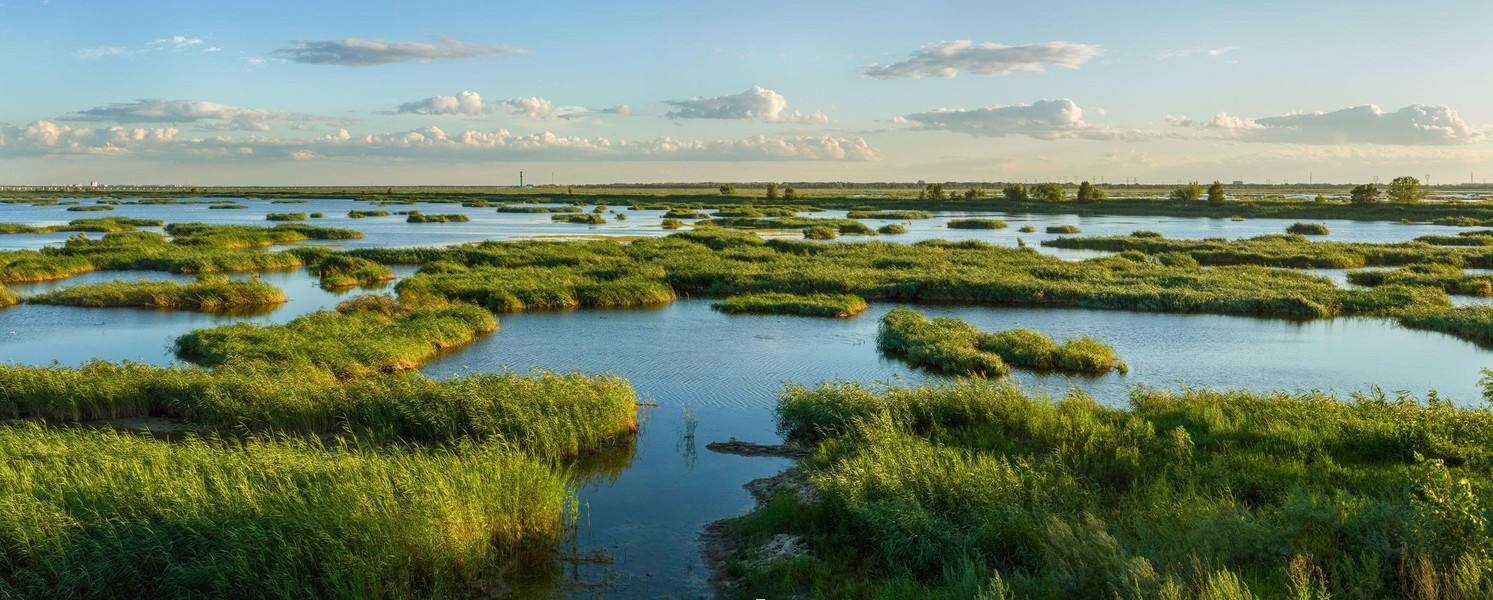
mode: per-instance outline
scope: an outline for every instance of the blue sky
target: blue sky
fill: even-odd
[[[900,2],[610,3],[344,2],[101,2],[0,0],[0,183],[146,182],[216,184],[506,184],[520,168],[570,182],[737,180],[1022,180],[1069,179],[1357,181],[1408,173],[1441,181],[1493,178],[1493,35],[1493,3],[1472,0],[1432,2]]]

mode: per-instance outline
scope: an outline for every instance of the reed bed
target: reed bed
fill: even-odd
[[[1297,222],[1287,227],[1286,233],[1300,235],[1329,235],[1329,228],[1324,224],[1316,223]]]
[[[914,311],[899,308],[891,311],[882,318],[877,339],[878,347],[885,353],[902,358],[910,363],[945,373],[997,377],[1005,376],[1013,366],[1036,370],[1098,375],[1113,371],[1128,372],[1128,367],[1108,345],[1089,337],[1073,338],[1060,344],[1040,333],[1029,329],[1015,329],[997,332],[982,332],[962,320],[946,318],[929,319]]]
[[[1481,408],[1459,408],[1444,400],[1366,393],[1344,400],[1320,392],[1257,394],[1237,391],[1132,389],[1129,407],[1105,407],[1076,390],[1058,400],[1025,394],[1013,385],[967,380],[914,388],[872,388],[858,382],[786,387],[778,399],[779,428],[793,441],[822,444],[802,468],[813,495],[779,494],[762,509],[729,525],[739,548],[756,548],[780,533],[801,536],[810,553],[792,560],[759,561],[746,551],[734,556],[729,568],[744,577],[754,596],[775,597],[811,590],[823,597],[938,598],[1360,598],[1364,597],[1477,598],[1493,594],[1488,490],[1493,456],[1493,413]]]
[[[712,305],[716,310],[727,313],[774,314],[782,314],[819,317],[846,318],[860,314],[869,308],[869,304],[858,296],[847,294],[815,294],[805,295],[778,293],[762,293],[729,296],[721,302]]]
[[[466,215],[462,214],[427,214],[416,211],[411,211],[406,218],[406,223],[439,223],[462,222],[469,222],[470,218]]]
[[[320,285],[325,288],[335,289],[359,286],[374,286],[395,279],[395,273],[388,266],[363,258],[342,254],[328,254],[315,260],[308,269],[311,273],[320,278]]]
[[[556,213],[551,216],[551,221],[558,223],[583,224],[594,225],[605,224],[607,221],[603,215],[594,213]]]
[[[284,303],[287,297],[280,289],[258,280],[231,281],[222,276],[202,278],[192,283],[144,280],[131,282],[121,281],[73,286],[56,291],[27,298],[27,303],[90,307],[130,307],[211,312],[263,308]]]
[[[392,212],[383,210],[352,210],[347,213],[347,218],[356,219],[382,217],[391,216]]]
[[[999,219],[983,218],[965,218],[963,219],[952,219],[946,223],[947,227],[953,229],[985,229],[990,230],[999,229],[1003,229],[1008,226],[1007,222]]]
[[[497,444],[428,450],[373,450],[296,440],[246,440],[193,439],[172,443],[129,434],[23,426],[0,428],[0,503],[8,508],[0,513],[0,594],[19,597],[328,597],[345,598],[482,596],[526,553],[559,545],[569,524],[573,497],[563,472]]]
[[[847,218],[852,219],[873,219],[896,220],[916,220],[931,219],[933,215],[929,211],[911,210],[852,210],[847,212]]]
[[[266,220],[271,221],[303,221],[308,219],[310,217],[305,213],[268,213],[266,216]]]

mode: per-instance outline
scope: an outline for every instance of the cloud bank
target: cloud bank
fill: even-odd
[[[1474,143],[1488,139],[1488,132],[1468,125],[1456,111],[1447,106],[1414,104],[1389,113],[1375,105],[1362,105],[1329,112],[1302,113],[1253,119],[1219,113],[1207,122],[1195,122],[1184,118],[1170,117],[1167,123],[1181,127],[1198,127],[1213,130],[1239,141],[1314,144],[1454,145]]]
[[[908,126],[912,129],[949,131],[984,137],[998,137],[1022,135],[1042,140],[1075,139],[1143,139],[1148,136],[1142,132],[1122,130],[1088,123],[1084,120],[1084,109],[1071,99],[1052,99],[1023,104],[966,109],[940,108],[925,112],[908,114],[894,118],[894,122]]]
[[[870,65],[862,72],[869,77],[880,79],[937,77],[953,78],[962,73],[981,75],[1006,75],[1017,72],[1043,72],[1049,66],[1071,69],[1076,69],[1101,53],[1103,49],[1094,45],[1058,41],[1036,44],[1010,46],[989,42],[978,43],[968,40],[958,40],[928,44],[913,52],[907,60],[887,65]]]
[[[737,94],[712,97],[697,96],[692,99],[665,101],[674,109],[666,113],[666,117],[677,119],[716,119],[759,120],[769,122],[814,124],[828,123],[828,117],[821,112],[806,114],[795,111],[786,111],[787,99],[775,91],[755,85],[745,91]]]
[[[141,99],[127,103],[116,103],[75,112],[65,116],[63,120],[76,121],[104,121],[120,123],[195,123],[202,129],[258,131],[269,131],[273,121],[298,122],[332,120],[327,118],[306,114],[264,109],[238,107],[207,101],[191,100]]]
[[[406,62],[426,62],[487,56],[520,56],[529,53],[525,49],[512,46],[465,42],[453,37],[439,37],[434,43],[389,41],[380,39],[294,40],[289,47],[277,49],[272,54],[289,61],[310,64],[323,64],[349,66],[370,66]]]

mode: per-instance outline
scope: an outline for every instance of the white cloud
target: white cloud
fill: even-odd
[[[751,137],[733,140],[688,140],[663,137],[640,141],[612,140],[602,137],[566,136],[547,131],[519,136],[505,129],[487,131],[471,130],[451,133],[434,126],[399,132],[351,134],[345,129],[316,138],[283,139],[257,136],[221,136],[182,139],[175,128],[126,128],[117,126],[99,130],[39,120],[23,129],[0,126],[0,149],[0,156],[75,153],[100,154],[126,154],[170,160],[189,158],[263,157],[302,160],[342,157],[404,160],[475,161],[510,160],[739,161],[863,161],[877,158],[877,152],[863,140],[827,136]]]
[[[631,115],[631,109],[625,105],[601,109],[592,109],[580,106],[556,106],[549,100],[539,97],[521,97],[497,101],[485,101],[478,92],[463,91],[453,96],[438,96],[402,104],[385,114],[453,115],[464,116],[481,116],[501,110],[507,113],[541,120],[556,119],[573,120],[597,114]]]
[[[274,54],[293,62],[350,66],[367,66],[406,62],[416,62],[427,63],[435,60],[456,59],[486,56],[516,56],[528,54],[526,49],[509,46],[479,43],[468,43],[453,37],[438,37],[435,43],[390,41],[378,39],[373,40],[353,38],[337,40],[294,40],[289,47],[274,50]]]
[[[129,53],[129,49],[124,46],[109,46],[105,47],[98,47],[84,48],[74,51],[75,58],[82,60],[94,60],[124,56]]]
[[[719,119],[760,120],[769,122],[823,124],[828,122],[828,117],[820,111],[807,114],[796,111],[786,112],[787,102],[785,97],[775,91],[755,85],[740,94],[718,96],[710,98],[699,96],[686,100],[666,101],[675,108],[664,116],[679,119]]]
[[[1017,72],[1043,72],[1047,66],[1075,69],[1102,53],[1100,46],[1060,41],[1012,46],[989,42],[977,43],[966,39],[929,44],[913,52],[907,60],[887,65],[872,65],[865,68],[863,74],[877,79],[934,77],[953,78],[963,72],[979,75],[1005,75]]]
[[[186,35],[175,35],[171,37],[155,40],[147,44],[148,47],[155,49],[178,51],[183,51],[203,46],[205,42],[202,38]],[[216,51],[213,48],[206,51]]]
[[[1142,139],[1150,135],[1136,131],[1125,131],[1088,123],[1084,119],[1084,109],[1071,99],[1053,99],[1024,104],[967,109],[955,109],[941,108],[926,112],[909,114],[894,118],[894,122],[909,126],[913,129],[950,131],[977,136],[994,137],[1021,135],[1043,140],[1083,138],[1088,139]]]
[[[1163,60],[1196,57],[1196,56],[1217,57],[1239,50],[1239,46],[1222,46],[1224,47],[1202,48],[1195,48],[1170,49],[1160,52],[1156,58]]]
[[[270,130],[272,121],[303,122],[329,119],[312,115],[265,109],[237,107],[208,101],[190,100],[143,99],[128,103],[117,103],[93,108],[69,114],[63,119],[74,121],[106,121],[122,123],[196,123],[201,129],[264,131]]]
[[[1171,124],[1179,126],[1201,126],[1240,141],[1313,144],[1459,145],[1487,140],[1488,132],[1468,125],[1456,111],[1445,105],[1425,105],[1415,104],[1390,113],[1374,105],[1364,105],[1328,112],[1303,113],[1250,119],[1220,112],[1206,123],[1196,123],[1188,120]]]
[[[390,112],[402,114],[478,116],[494,112],[497,108],[492,104],[484,101],[478,93],[471,91],[463,91],[453,96],[437,96],[417,101],[403,103]]]

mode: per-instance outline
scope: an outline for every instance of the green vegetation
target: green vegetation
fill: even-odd
[[[1366,286],[1399,285],[1425,286],[1440,288],[1450,294],[1473,296],[1493,296],[1493,276],[1485,275],[1466,275],[1461,268],[1453,265],[1429,263],[1413,265],[1394,270],[1368,270],[1348,272],[1348,280],[1352,283]]]
[[[1227,202],[1227,195],[1224,187],[1220,181],[1215,181],[1209,185],[1206,192],[1209,204],[1214,205],[1221,205]]]
[[[1169,198],[1174,201],[1187,202],[1195,202],[1201,199],[1204,192],[1204,189],[1195,180],[1172,190],[1169,195]]]
[[[1106,194],[1103,189],[1094,186],[1088,181],[1084,181],[1080,183],[1076,196],[1076,201],[1082,203],[1087,203],[1106,199]]]
[[[308,215],[305,213],[268,213],[266,216],[266,220],[271,221],[303,221],[308,219]]]
[[[1356,205],[1367,205],[1377,203],[1380,197],[1380,192],[1376,185],[1372,184],[1365,184],[1354,187],[1350,192],[1350,203]]]
[[[1483,306],[1479,305],[1440,309],[1431,309],[1408,311],[1398,316],[1398,322],[1405,327],[1440,332],[1466,340],[1487,348],[1493,348],[1493,306]]]
[[[803,238],[809,240],[832,240],[838,238],[838,231],[833,228],[825,226],[814,226],[802,229]]]
[[[218,203],[216,204],[212,204],[207,207],[208,209],[227,210],[246,209],[249,207],[243,204],[231,203]]]
[[[677,219],[662,219],[660,222],[660,228],[667,230],[675,230],[681,228],[683,224]]]
[[[852,219],[879,219],[902,220],[912,220],[931,219],[933,215],[927,211],[911,210],[853,210],[847,212],[847,218]]]
[[[158,227],[163,225],[163,221],[120,217],[93,218],[75,219],[65,225],[43,226],[37,226],[9,223],[0,223],[0,233],[7,234],[20,234],[66,232],[93,232],[104,233],[133,231],[140,227]]]
[[[342,378],[367,376],[373,374],[411,371],[444,350],[466,344],[497,329],[497,320],[489,313],[471,304],[455,304],[437,309],[419,310],[396,304],[389,308],[352,304],[337,312],[315,312],[281,325],[267,326],[245,323],[194,331],[177,339],[175,345],[177,356],[197,364],[211,367],[229,363],[273,369],[312,368],[328,371]]]
[[[357,286],[372,286],[395,279],[395,274],[389,267],[363,258],[341,254],[328,254],[311,264],[309,271],[320,278],[320,285],[325,288],[335,289]]]
[[[801,230],[818,227],[831,228],[841,234],[874,234],[874,231],[857,220],[844,218],[773,217],[716,217],[701,221],[696,225],[715,226],[738,229],[789,230],[797,229]]]
[[[269,228],[238,225],[212,225],[197,223],[173,223],[165,227],[166,233],[173,237],[172,244],[184,246],[235,249],[262,247],[311,240],[336,240],[359,239],[364,235],[360,232],[350,230],[292,223],[281,224]]]
[[[202,278],[193,283],[141,280],[133,282],[119,281],[75,286],[28,298],[29,303],[92,307],[134,307],[177,310],[212,311],[261,308],[284,303],[287,299],[281,290],[258,280],[230,281],[221,276]]]
[[[894,223],[885,225],[877,229],[878,234],[887,234],[891,235],[900,234],[904,234],[908,232],[907,227],[903,225]]]
[[[1045,229],[1046,233],[1051,234],[1076,234],[1081,232],[1080,228],[1075,225],[1067,225],[1047,226]]]
[[[1407,176],[1402,176],[1392,179],[1386,194],[1392,202],[1405,203],[1414,203],[1425,199],[1425,193],[1418,178]]]
[[[1041,202],[1054,203],[1067,201],[1067,190],[1061,185],[1054,183],[1040,183],[1031,190],[1032,199]]]
[[[1076,391],[1059,400],[1025,395],[1014,386],[976,380],[927,387],[870,389],[856,382],[786,388],[778,399],[778,425],[791,441],[821,444],[802,469],[814,495],[779,494],[755,513],[729,524],[741,548],[755,548],[776,534],[802,535],[809,554],[769,563],[738,554],[728,567],[743,576],[752,597],[779,597],[811,590],[818,597],[995,598],[1478,598],[1493,594],[1488,515],[1493,418],[1485,409],[1458,408],[1447,401],[1367,394],[1346,402],[1322,393],[1264,394],[1189,389],[1173,392],[1134,388],[1127,408],[1109,408]]]
[[[0,472],[7,483],[0,491],[0,503],[11,508],[0,514],[0,593],[21,597],[426,597],[480,595],[524,549],[556,545],[566,533],[570,494],[565,477],[540,461],[493,444],[448,450],[380,452],[308,441],[164,442],[137,435],[30,427],[0,427]]]
[[[563,223],[582,224],[597,225],[607,223],[606,219],[600,214],[588,213],[558,213],[552,215],[551,220],[557,223]]]
[[[795,207],[791,206],[783,207],[741,206],[727,206],[717,210],[714,216],[720,218],[743,217],[759,218],[768,217],[795,217],[800,212],[807,212],[818,209],[807,207]]]
[[[895,308],[882,318],[877,340],[879,348],[885,353],[902,358],[913,364],[948,373],[1002,377],[1010,371],[1008,365],[1037,370],[1092,374],[1101,374],[1116,370],[1124,374],[1129,369],[1108,345],[1088,337],[1075,338],[1059,344],[1038,332],[1026,329],[1016,329],[993,333],[983,332],[958,319],[941,318],[930,320],[915,311]]]
[[[1284,234],[1268,235],[1240,240],[1207,239],[1197,240],[1179,240],[1167,239],[1154,232],[1138,232],[1126,236],[1094,237],[1067,237],[1042,241],[1044,246],[1073,249],[1099,250],[1117,252],[1138,251],[1146,254],[1185,253],[1207,266],[1250,265],[1295,268],[1359,268],[1367,266],[1398,266],[1435,263],[1480,268],[1493,267],[1493,247],[1485,246],[1492,238],[1481,235],[1446,236],[1449,240],[1428,236],[1412,242],[1386,244],[1309,241],[1304,236]],[[1429,243],[1457,242],[1458,247]]]
[[[1001,219],[981,218],[968,218],[964,219],[952,219],[947,222],[947,227],[955,229],[1002,229],[1007,227],[1007,223]]]
[[[66,210],[70,212],[100,212],[113,211],[115,207],[107,205],[82,205],[78,206],[69,206]]]
[[[350,210],[347,215],[348,218],[357,219],[376,217],[384,217],[392,215],[389,211],[379,210],[362,211],[357,210]]]
[[[948,242],[827,244],[789,240],[766,241],[748,232],[711,228],[634,241],[493,242],[437,249],[357,250],[351,254],[386,264],[425,264],[419,273],[397,284],[402,295],[435,296],[475,303],[499,312],[514,310],[647,305],[670,301],[676,296],[715,297],[764,292],[853,294],[872,301],[1063,307],[1227,314],[1303,319],[1352,314],[1388,314],[1407,308],[1448,306],[1450,301],[1442,290],[1410,286],[1383,286],[1368,290],[1343,290],[1324,277],[1258,267],[1201,268],[1185,262],[1166,264],[1138,254],[1068,262],[1030,250],[1002,248],[978,242]]]
[[[1297,222],[1287,227],[1286,232],[1290,234],[1301,235],[1329,235],[1329,230],[1325,224]]]
[[[860,314],[869,308],[867,302],[858,296],[847,294],[814,294],[804,295],[781,293],[760,293],[729,296],[721,302],[711,305],[717,310],[728,313],[779,314],[821,317],[846,318]]]
[[[576,213],[581,212],[581,208],[574,206],[544,206],[522,205],[509,205],[505,204],[497,207],[497,212],[504,213]]]
[[[406,223],[439,223],[462,222],[469,222],[470,218],[466,215],[462,214],[424,214],[418,211],[412,211],[407,215]]]
[[[706,219],[711,217],[708,214],[687,208],[671,208],[662,216],[666,218],[683,219]]]
[[[1025,225],[1018,229],[1019,232],[1024,233],[1035,233],[1038,229],[1032,225]]]

